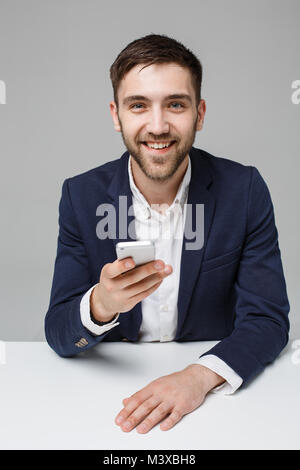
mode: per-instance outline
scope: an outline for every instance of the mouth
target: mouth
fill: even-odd
[[[150,142],[142,142],[142,144],[147,150],[153,154],[158,154],[158,155],[166,153],[172,148],[176,141],[171,141],[169,142],[156,142],[158,143]]]

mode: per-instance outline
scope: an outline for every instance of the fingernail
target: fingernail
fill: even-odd
[[[147,428],[147,426],[145,424],[141,424],[137,429],[138,431],[145,432]]]
[[[124,417],[120,416],[116,419],[116,422],[118,425],[121,424],[124,419]]]
[[[162,270],[163,268],[163,267],[162,263],[158,263],[160,262],[154,264],[155,269]]]
[[[168,274],[169,273],[171,273],[171,267],[170,266],[166,266],[164,269],[164,272]]]
[[[125,263],[125,267],[128,268],[129,268],[133,267],[132,263],[128,261]]]

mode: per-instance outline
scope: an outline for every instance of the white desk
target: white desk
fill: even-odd
[[[300,448],[300,364],[296,365],[292,361],[291,341],[276,361],[246,387],[230,397],[210,393],[202,406],[186,416],[170,431],[161,431],[158,425],[146,434],[138,434],[135,429],[129,433],[123,432],[114,422],[115,417],[122,407],[122,399],[134,393],[156,378],[182,369],[199,356],[201,352],[208,350],[216,342],[164,343],[104,343],[74,358],[64,359],[56,355],[46,343],[6,342],[6,364],[0,366],[0,449],[160,449],[291,449]]]

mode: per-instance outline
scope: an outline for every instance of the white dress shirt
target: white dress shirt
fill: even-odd
[[[142,320],[139,336],[139,341],[146,342],[162,342],[173,341],[176,335],[178,315],[177,303],[179,286],[181,257],[187,197],[191,175],[191,162],[188,156],[188,166],[173,202],[170,206],[158,207],[150,206],[135,184],[131,169],[131,155],[128,161],[128,169],[135,220],[136,240],[152,240],[155,244],[155,258],[163,260],[166,264],[170,264],[173,269],[172,274],[166,277],[158,288],[141,302]],[[194,361],[193,364],[200,364],[212,370],[224,378],[226,382],[211,391],[215,392],[220,391],[225,394],[232,394],[242,383],[242,378],[222,360],[214,355],[207,355]],[[120,324],[118,320],[119,314],[107,325],[99,326],[92,321],[90,315],[90,295],[95,285],[83,296],[80,307],[81,319],[84,326],[93,334],[100,335]]]

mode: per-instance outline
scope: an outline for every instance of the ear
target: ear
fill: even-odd
[[[206,105],[205,100],[200,100],[200,102],[198,106],[198,116],[196,129],[198,131],[202,130],[204,121],[204,117],[206,112]]]
[[[117,110],[117,106],[115,102],[116,101],[111,101],[110,104],[110,111],[113,119],[114,125],[115,130],[119,132],[121,131],[121,129],[118,116]]]

